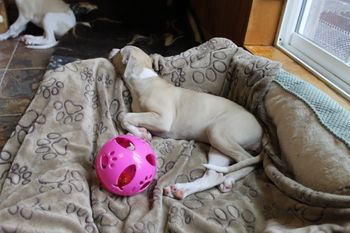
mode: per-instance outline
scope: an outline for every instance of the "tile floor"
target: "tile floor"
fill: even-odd
[[[19,119],[30,103],[41,81],[54,49],[35,50],[26,48],[18,39],[11,39],[13,40],[0,41],[0,152],[14,129]]]

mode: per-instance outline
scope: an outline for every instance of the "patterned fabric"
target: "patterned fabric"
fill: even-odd
[[[285,71],[281,71],[277,76],[275,81],[281,85],[284,89],[293,94],[297,96],[307,104],[314,111],[321,123],[331,131],[336,136],[350,146],[350,112],[343,108],[332,99],[321,91],[315,88],[311,85],[301,80],[296,78],[291,74]]]
[[[44,79],[35,96],[0,155],[0,232],[114,232],[146,233],[165,232],[318,232],[346,232],[350,230],[349,218],[350,213],[349,208],[328,208],[324,206],[310,205],[294,197],[290,197],[279,183],[265,175],[265,168],[261,167],[242,180],[237,182],[232,191],[223,194],[216,188],[191,195],[185,199],[180,201],[162,195],[163,188],[175,182],[186,182],[194,180],[203,175],[205,170],[202,164],[207,162],[208,145],[191,141],[155,138],[151,142],[157,156],[157,176],[146,192],[130,197],[121,197],[113,195],[101,188],[94,169],[94,159],[98,151],[107,140],[116,135],[125,133],[116,119],[119,113],[130,109],[131,97],[121,78],[116,76],[113,65],[107,59],[99,58],[90,60],[76,61],[46,72]],[[194,89],[234,98],[239,98],[233,90],[242,91],[242,98],[247,108],[258,109],[257,115],[267,112],[258,110],[264,106],[264,100],[274,86],[272,81],[279,71],[279,64],[252,55],[225,39],[215,38],[200,46],[186,51],[178,56],[170,57],[153,56],[155,63],[162,66],[160,75],[175,85]],[[267,174],[280,180],[284,175],[267,168]],[[261,84],[257,86],[250,82],[251,78]],[[247,87],[256,88],[256,94]],[[298,186],[296,191],[304,191]]]

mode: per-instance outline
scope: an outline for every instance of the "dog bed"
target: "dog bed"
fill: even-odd
[[[153,56],[155,65],[161,66],[159,75],[175,85],[226,97],[240,104],[257,116],[265,130],[263,145],[264,160],[262,165],[247,177],[237,182],[231,192],[222,193],[216,188],[191,195],[183,200],[176,200],[162,195],[163,187],[176,182],[186,182],[196,179],[204,174],[205,170],[201,164],[206,163],[209,145],[192,141],[165,139],[154,137],[151,143],[157,155],[157,177],[146,191],[133,197],[121,197],[110,194],[101,187],[94,170],[94,160],[98,151],[107,140],[116,135],[125,133],[116,119],[119,113],[130,109],[131,96],[120,77],[116,77],[112,64],[104,58],[75,61],[47,71],[34,99],[22,117],[0,155],[0,232],[187,232],[350,232],[350,202],[349,189],[350,159],[349,146],[350,118],[349,113],[319,91],[284,71],[278,63],[252,55],[225,38],[214,38],[203,44],[171,57]]]

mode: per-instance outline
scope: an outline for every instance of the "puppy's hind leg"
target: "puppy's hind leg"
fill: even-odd
[[[21,41],[29,48],[47,48],[55,46],[57,43],[54,32],[57,26],[55,20],[56,20],[52,13],[47,13],[43,18],[42,23],[44,31],[44,32],[43,36],[39,36],[27,35],[22,36]]]
[[[221,192],[229,192],[233,187],[236,181],[243,178],[253,171],[256,168],[253,166],[249,166],[239,170],[226,175],[225,174],[224,181],[222,184],[220,184],[219,188]]]
[[[191,182],[185,183],[179,183],[168,186],[163,189],[163,195],[178,199],[183,199],[189,195],[195,193],[206,190],[210,188],[214,187],[220,184],[224,181],[224,177],[222,173],[219,173],[213,170],[207,170],[205,174],[200,178]],[[215,148],[211,147],[208,156],[208,163],[217,165],[218,166],[229,166],[231,159],[218,151]]]
[[[239,143],[238,141],[244,141],[239,134],[244,134],[241,132],[236,132],[234,128],[230,128],[228,124],[218,123],[207,129],[207,134],[208,140],[211,146],[214,147],[224,154],[235,160],[237,162],[238,162],[254,157],[246,151]]]
[[[44,31],[44,36],[38,36],[26,35],[22,37],[22,41],[26,44],[28,48],[40,49],[44,49],[52,47],[58,44],[55,36],[61,36],[65,34],[68,30],[74,26],[76,22],[74,14],[70,12],[65,13],[48,13],[44,16],[42,20],[42,24]]]
[[[203,166],[216,171],[225,173],[232,172],[224,176],[224,181],[219,187],[220,191],[227,192],[231,190],[234,183],[238,180],[246,176],[256,168],[253,165],[261,161],[260,155],[255,157],[249,154],[241,145],[236,142],[239,140],[239,136],[235,135],[234,129],[223,129],[220,124],[215,127],[211,128],[207,131],[210,144],[215,147],[223,153],[238,162],[231,166],[218,166],[214,163],[208,163]]]

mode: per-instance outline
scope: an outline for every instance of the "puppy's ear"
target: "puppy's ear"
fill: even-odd
[[[114,56],[120,52],[120,49],[116,48],[113,48],[109,54],[109,57],[107,57],[111,60],[112,60]]]
[[[115,68],[117,74],[122,75],[123,75],[125,70],[125,66],[122,61],[123,59],[123,57],[121,53],[119,52],[117,53],[113,56],[112,55],[111,61],[113,64]]]
[[[128,61],[129,63],[130,53],[122,53],[123,55],[122,63],[125,65],[127,65]]]

